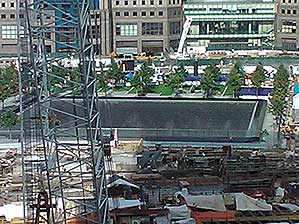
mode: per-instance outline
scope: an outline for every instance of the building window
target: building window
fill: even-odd
[[[181,32],[181,23],[179,22],[170,22],[170,25],[169,32],[171,35],[174,34],[180,34]]]
[[[121,2],[117,1],[115,3],[116,5],[120,5],[118,4]]]
[[[150,16],[155,16],[155,12],[154,11],[150,11]]]
[[[128,1],[124,1],[124,4],[127,5],[128,5]]]
[[[10,19],[15,19],[15,14],[10,14]]]
[[[120,16],[120,12],[118,10],[116,13],[115,11],[115,16]]]
[[[142,16],[146,16],[146,12],[144,11],[142,11],[141,14]]]
[[[151,0],[150,3],[150,5],[154,5],[154,0]]]
[[[162,5],[163,3],[163,1],[161,0],[159,0],[159,5]]]
[[[137,16],[138,15],[136,11],[134,11],[133,14],[133,16]]]
[[[17,26],[9,26],[3,25],[1,28],[1,33],[2,39],[17,39]]]
[[[129,16],[129,12],[127,11],[125,11],[124,14],[124,16],[128,17]]]
[[[142,0],[142,5],[145,5],[145,0]]]
[[[142,35],[163,35],[163,23],[142,23]]]
[[[287,12],[287,14],[291,14],[291,10],[288,9]]]
[[[282,25],[281,31],[284,33],[296,33],[296,21],[284,21],[283,20]]]
[[[284,14],[285,14],[285,9],[281,9],[281,13]]]
[[[137,5],[137,4],[136,0],[134,0],[133,3],[133,5]]]
[[[293,14],[297,14],[297,10],[293,10]]]
[[[58,41],[67,43],[71,43],[75,41],[75,28],[65,27],[62,27],[58,28]]]
[[[1,19],[6,19],[6,14],[1,14]]]
[[[2,3],[1,5],[2,7],[6,7],[5,3]]]
[[[15,6],[13,1],[12,3],[11,1],[10,6],[11,7],[13,8]]]
[[[121,36],[137,36],[137,24],[117,24],[116,27],[116,35]]]
[[[159,11],[158,14],[159,16],[163,16],[163,11]]]

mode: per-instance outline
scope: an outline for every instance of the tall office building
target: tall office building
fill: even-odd
[[[0,54],[2,57],[5,56],[9,57],[10,56],[16,56],[17,54],[17,28],[16,7],[16,2],[13,0],[1,0],[0,3],[0,18],[1,16],[0,23],[1,34],[0,37]]]
[[[276,36],[276,48],[286,50],[299,50],[299,0],[277,0],[276,3],[277,3]]]
[[[92,22],[98,24],[99,27],[98,32],[99,41],[97,49],[104,55],[111,53],[113,50],[113,38],[114,40],[113,31],[113,26],[112,5],[112,1],[114,0],[100,0],[98,16],[96,16],[92,15]],[[97,32],[92,32],[95,33]]]
[[[185,17],[191,17],[193,21],[187,39],[187,45],[192,47],[203,46],[207,47],[210,50],[219,49],[223,50],[240,49],[249,49],[270,48],[272,44],[274,32],[275,6],[274,0],[201,0],[186,0],[184,6],[183,5]]]
[[[179,41],[182,28],[183,19],[182,6],[182,0],[112,0],[113,16],[113,42],[114,50],[119,53],[133,53],[148,52],[156,54],[173,49],[175,50],[178,46]]]

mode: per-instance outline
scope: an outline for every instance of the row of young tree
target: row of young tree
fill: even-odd
[[[99,78],[100,84],[103,90],[108,90],[108,84],[112,79],[115,86],[125,81],[130,82],[132,87],[134,87],[138,95],[143,96],[147,94],[150,90],[153,77],[155,73],[154,69],[150,65],[152,64],[149,62],[144,62],[141,66],[139,70],[137,71],[133,77],[126,79],[123,73],[120,69],[117,63],[113,59],[112,62],[109,66],[108,70]],[[183,65],[181,65],[177,68],[170,74],[168,79],[162,84],[171,88],[173,92],[177,89],[181,88],[187,73]]]
[[[285,108],[287,104],[286,98],[289,90],[288,72],[283,65],[280,65],[274,80],[274,86],[270,100],[270,109],[276,120],[279,128],[283,118]],[[18,76],[17,71],[14,65],[10,65],[0,69],[0,100],[2,104],[2,109],[4,109],[4,100],[10,96],[17,94],[18,90]],[[154,69],[152,69],[149,62],[145,62],[131,79],[127,80],[131,83],[131,86],[135,88],[138,95],[145,95],[150,91]],[[220,69],[215,65],[208,65],[200,81],[200,88],[203,90],[205,97],[212,97],[219,89],[217,82],[220,73]],[[99,76],[99,87],[105,90],[108,90],[108,84],[112,79],[115,85],[120,84],[120,82],[124,81],[124,75],[116,62],[113,59],[108,70],[104,75]],[[245,79],[245,74],[239,62],[235,63],[230,72],[227,84],[232,89],[234,97],[238,97],[241,87],[244,83]],[[173,70],[163,84],[168,87],[174,92],[178,89],[182,88],[183,83],[187,74],[186,70],[181,63],[177,68]],[[64,74],[64,70],[54,67],[52,69],[57,78],[52,78],[50,81],[51,88],[61,84],[61,80],[67,76],[71,80],[75,81],[78,79],[77,70],[75,69],[67,74]],[[0,127],[6,128],[10,128],[16,124],[18,120],[18,116],[15,113],[8,109],[9,110],[2,110],[0,117]],[[256,94],[258,95],[259,90],[265,80],[263,66],[259,63],[251,78],[251,82],[256,88]],[[281,133],[279,129],[277,133]]]
[[[154,74],[154,70],[150,66],[150,62],[145,62],[132,78],[128,80],[131,84],[136,90],[139,95],[144,95],[149,92],[152,79]],[[220,68],[215,65],[210,65],[206,67],[206,68],[202,77],[200,81],[200,87],[204,93],[204,97],[212,97],[220,89],[217,83],[218,78],[220,73]],[[236,62],[230,71],[228,79],[227,84],[231,89],[234,97],[238,97],[242,86],[245,82],[245,73],[240,63]],[[100,85],[102,88],[107,90],[108,86],[107,85],[110,80],[114,80],[114,85],[120,84],[120,82],[124,81],[124,77],[123,73],[116,62],[113,60],[109,67],[108,71],[104,73],[104,75],[100,77]],[[187,75],[187,72],[182,64],[181,64],[171,72],[163,85],[171,88],[174,93],[178,89],[182,88],[183,83]],[[256,95],[258,96],[260,89],[265,80],[265,76],[263,66],[259,63],[252,75],[251,80],[252,84],[256,89]],[[278,77],[280,72],[283,67],[282,64],[278,70]],[[277,85],[275,81],[273,86]],[[286,69],[283,71],[287,73]]]

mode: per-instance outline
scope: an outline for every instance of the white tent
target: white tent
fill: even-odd
[[[272,206],[264,201],[253,198],[243,193],[236,193],[234,194],[236,206],[236,210],[241,211],[272,211]]]
[[[0,214],[1,216],[5,216],[5,218],[9,221],[14,218],[23,218],[23,204],[21,203],[11,203],[13,204],[9,204],[2,206],[0,206]]]
[[[295,212],[299,211],[299,206],[295,205],[296,204],[286,203],[274,203],[274,205],[277,205],[281,207],[286,208],[293,212]]]
[[[186,202],[186,206],[190,207],[218,211],[227,211],[226,207],[226,203],[228,203],[228,197],[232,199],[230,201],[236,205],[236,210],[241,211],[272,211],[272,206],[264,201],[257,199],[251,197],[243,193],[229,193],[222,195],[195,195],[185,194],[182,192],[178,192],[177,195],[179,195],[183,197]],[[226,200],[223,199],[226,198]]]
[[[130,208],[134,207],[138,207],[142,205],[142,204],[143,203],[136,199],[132,200],[127,200],[123,198],[109,198],[108,201],[109,206],[109,210],[118,209]]]
[[[130,182],[120,178],[116,180],[107,185],[108,189],[109,188],[122,185],[131,187],[135,188],[140,189],[140,187],[132,183],[130,183]]]
[[[178,193],[180,195],[185,199],[187,206],[192,207],[204,209],[219,211],[226,211],[226,209],[223,197],[222,195],[186,195]]]

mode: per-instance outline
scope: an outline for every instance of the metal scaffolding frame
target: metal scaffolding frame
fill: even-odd
[[[94,61],[94,52],[90,32],[90,8],[91,0],[17,0],[17,7],[19,49],[20,107],[22,121],[21,130],[23,169],[23,195],[25,223],[38,223],[42,220],[48,223],[66,223],[74,220],[85,223],[107,223],[108,205],[104,161],[100,115],[97,105],[98,98],[96,89],[97,83]],[[74,66],[68,66],[64,61],[79,62]]]

